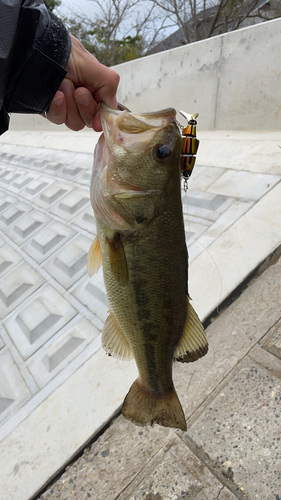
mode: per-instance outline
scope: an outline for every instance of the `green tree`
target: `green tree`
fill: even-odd
[[[131,36],[129,35],[120,40],[116,40],[115,43],[116,48],[115,53],[115,64],[119,64],[123,62],[129,61],[137,58],[141,55],[143,47],[143,40],[141,35]]]
[[[44,0],[44,2],[47,8],[50,12],[53,12],[53,10],[61,5],[61,0]]]
[[[92,0],[99,9],[92,17],[79,13],[75,13],[75,17],[62,19],[70,33],[77,37],[89,51],[95,55],[99,61],[108,66],[122,63],[145,55],[148,49],[156,39],[161,28],[156,27],[154,13],[155,7],[147,8],[147,2],[142,2],[142,0]]]
[[[108,30],[106,24],[102,22],[96,23],[88,23],[88,27],[84,22],[77,20],[77,18],[64,18],[64,22],[69,32],[77,38],[78,38],[88,51],[92,53],[101,62],[108,65],[119,64],[140,57],[143,49],[143,40],[141,35],[134,35],[136,36],[126,35],[123,37],[111,39],[108,35]]]

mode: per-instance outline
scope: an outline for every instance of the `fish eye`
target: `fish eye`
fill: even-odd
[[[170,155],[171,151],[170,147],[168,145],[164,144],[162,145],[158,145],[154,150],[154,154],[158,160],[164,160]]]

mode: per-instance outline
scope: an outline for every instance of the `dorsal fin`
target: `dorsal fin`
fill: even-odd
[[[190,298],[187,296],[187,317],[182,336],[178,344],[175,349],[174,354],[174,358],[178,361],[183,363],[195,361],[206,354],[208,350],[208,342],[205,335],[204,328],[202,324],[190,302]]]

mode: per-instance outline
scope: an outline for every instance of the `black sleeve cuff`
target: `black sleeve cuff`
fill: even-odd
[[[47,110],[50,104],[52,99],[65,76],[67,72],[57,63],[51,59],[45,54],[38,49],[34,50],[25,67],[13,96],[9,104],[7,111],[13,113],[40,114]]]
[[[47,110],[60,84],[67,73],[65,69],[68,61],[71,49],[71,43],[69,34],[63,24],[53,14],[49,13],[50,17],[50,21],[44,33],[43,37],[34,44],[34,48],[19,78],[18,84],[8,105],[6,108],[7,112],[40,114]]]

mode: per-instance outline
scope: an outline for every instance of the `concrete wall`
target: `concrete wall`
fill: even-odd
[[[10,125],[9,129],[17,131],[26,130],[43,130],[41,131],[47,130],[54,131],[52,130],[59,131],[70,131],[65,125],[57,125],[53,124],[46,119],[39,115],[10,114]]]
[[[151,111],[171,106],[191,113],[199,112],[200,130],[281,130],[281,18],[278,19],[198,42],[119,65],[115,67],[121,78],[118,100],[129,107],[133,111]],[[29,126],[30,116],[21,121],[20,128]],[[42,128],[42,119],[33,117],[32,128],[36,127],[36,119],[40,121],[40,128]],[[18,127],[20,118],[13,117],[13,128]]]
[[[118,99],[134,111],[155,110],[170,106],[192,113],[199,112],[200,130],[276,130],[281,129],[281,18],[275,20],[167,51],[114,67],[122,77]]]

